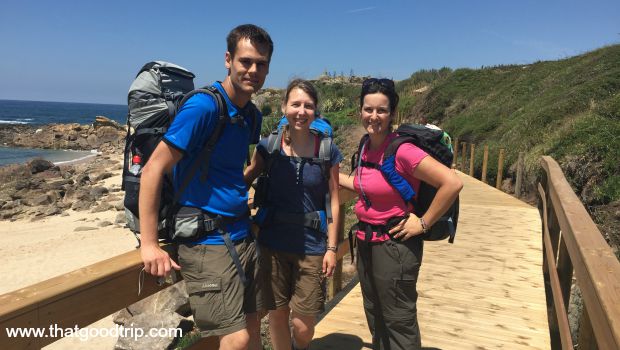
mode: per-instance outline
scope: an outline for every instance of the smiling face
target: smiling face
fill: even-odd
[[[245,98],[250,98],[252,94],[257,92],[263,85],[269,70],[269,55],[268,48],[263,45],[254,46],[249,39],[243,38],[238,41],[235,53],[233,57],[230,52],[226,52],[225,59],[225,65],[229,72],[228,78],[236,94],[241,95]]]
[[[390,131],[390,125],[392,117],[390,110],[390,105],[388,97],[381,93],[372,93],[364,96],[363,103],[361,107],[361,116],[362,124],[366,131],[370,135],[387,135]]]
[[[315,118],[316,108],[316,102],[310,95],[300,88],[294,88],[290,91],[286,104],[282,106],[283,111],[291,127],[297,130],[305,129],[309,129],[309,126]]]

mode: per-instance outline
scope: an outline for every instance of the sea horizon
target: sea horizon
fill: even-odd
[[[92,124],[97,116],[104,116],[123,125],[126,123],[127,105],[122,105],[74,102],[36,101],[26,100],[0,99],[0,127],[11,125],[28,125],[34,127],[41,125],[78,123],[84,125]],[[77,152],[66,152],[62,150],[52,150],[11,147],[5,145],[0,148],[0,166],[11,164],[22,164],[34,158],[42,158],[54,162],[74,161],[84,157],[91,151]]]
[[[71,123],[90,124],[94,121],[96,116],[103,116],[116,121],[122,124],[126,123],[127,106],[118,104],[89,103],[81,102],[36,101],[32,100],[0,99],[0,124],[30,125],[38,125]]]

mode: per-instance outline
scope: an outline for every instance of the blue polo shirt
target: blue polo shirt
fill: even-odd
[[[180,198],[180,205],[200,208],[206,211],[224,216],[241,216],[247,213],[247,188],[243,178],[243,171],[250,142],[255,143],[259,140],[262,115],[256,111],[256,132],[251,136],[253,106],[251,101],[242,108],[233,105],[219,81],[213,84],[222,94],[227,105],[228,113],[231,118],[240,115],[244,117],[246,124],[227,124],[211,155],[208,167],[208,175],[205,182],[200,181],[201,170],[197,171]],[[214,98],[206,94],[197,94],[192,97],[181,107],[163,139],[166,143],[182,152],[184,157],[173,168],[173,186],[177,189],[213,132],[217,123],[219,112]],[[227,226],[232,240],[244,239],[249,233],[249,220],[243,219]],[[203,244],[224,244],[221,235],[209,235],[196,243]]]

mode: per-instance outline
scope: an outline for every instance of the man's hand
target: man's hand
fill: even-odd
[[[180,270],[181,268],[175,261],[170,258],[169,254],[156,244],[154,245],[145,245],[141,246],[140,251],[141,257],[144,264],[144,270],[148,273],[154,276],[165,277],[169,275],[172,267],[176,270]]]

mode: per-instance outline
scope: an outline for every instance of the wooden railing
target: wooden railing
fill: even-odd
[[[615,350],[620,349],[620,263],[568,183],[556,161],[546,156],[541,159],[545,172],[538,186],[540,196],[539,207],[542,217],[544,256],[543,267],[546,283],[550,287],[552,299],[549,317],[552,337],[552,343],[564,350],[573,349],[573,343],[568,321],[567,312],[574,276],[582,295],[584,306],[579,325],[579,337],[577,341],[580,349],[604,349]]]
[[[8,337],[7,329],[28,328],[49,330],[50,325],[56,329],[82,328],[169,286],[169,285],[158,286],[156,278],[146,274],[141,292],[138,296],[138,282],[143,264],[138,249],[33,285],[0,296],[0,349],[39,349],[57,340],[53,337]],[[328,286],[328,296],[332,297],[341,289],[342,259],[349,249],[348,240],[344,240],[344,204],[354,197],[351,191],[341,190],[340,195],[341,210],[340,215],[338,262],[336,270]],[[169,246],[165,248],[173,254]]]

